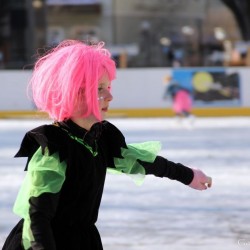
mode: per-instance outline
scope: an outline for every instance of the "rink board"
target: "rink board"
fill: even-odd
[[[173,111],[169,108],[164,109],[160,108],[156,109],[152,109],[148,108],[149,109],[111,109],[108,113],[108,117],[173,117],[174,115]],[[239,107],[221,108],[218,107],[214,108],[194,108],[192,112],[194,116],[201,117],[210,117],[243,116],[250,116],[250,108],[244,107]],[[12,110],[10,111],[0,111],[0,119],[9,118],[47,118],[47,115],[44,113],[36,111],[25,110],[21,111],[17,110]]]

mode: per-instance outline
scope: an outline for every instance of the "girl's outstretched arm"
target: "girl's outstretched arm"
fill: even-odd
[[[157,156],[154,162],[152,163],[142,161],[138,160],[140,164],[144,167],[146,174],[150,174],[154,175],[158,177],[166,177],[170,179],[178,181],[186,185],[188,185],[192,188],[199,190],[204,190],[212,186],[212,178],[207,176],[200,170],[193,169],[185,166],[180,163],[176,163],[172,162],[161,156]]]

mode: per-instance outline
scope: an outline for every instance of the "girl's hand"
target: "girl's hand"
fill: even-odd
[[[206,190],[206,189],[211,187],[212,185],[212,178],[208,176],[205,175],[201,170],[197,169],[192,169],[194,173],[194,176],[192,181],[189,185],[190,187],[195,189],[198,190]]]

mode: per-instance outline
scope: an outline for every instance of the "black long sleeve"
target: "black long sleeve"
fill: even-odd
[[[147,175],[151,175],[150,174],[154,175],[158,177],[166,177],[173,180],[176,180],[186,185],[190,184],[193,179],[194,175],[192,169],[189,168],[179,163],[175,163],[166,159],[165,158],[161,156],[157,156],[154,162],[152,163],[142,161],[138,160],[138,161],[145,169]]]
[[[57,204],[58,202],[59,194],[45,193],[37,197],[31,197],[29,201],[30,205],[30,209],[29,211],[31,222],[31,230],[34,237],[34,242],[31,242],[32,250],[56,250],[56,246],[51,226],[51,221],[56,211]]]

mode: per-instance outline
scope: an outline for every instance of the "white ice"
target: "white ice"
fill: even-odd
[[[229,117],[225,118],[196,118],[193,126],[186,124],[180,124],[173,118],[124,119],[109,119],[124,132],[128,143],[158,140],[162,142],[162,149],[160,154],[172,161],[180,162],[188,166],[201,169],[213,178],[213,187],[205,191],[196,191],[178,182],[151,176],[147,176],[142,186],[136,186],[130,178],[126,176],[108,175],[97,225],[101,234],[105,250],[201,250],[227,250],[250,249],[250,192],[250,117]],[[34,120],[0,120],[0,245],[1,247],[7,235],[19,218],[13,214],[12,209],[13,204],[24,175],[23,169],[25,164],[25,159],[13,158],[26,131],[50,121]]]

